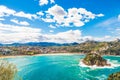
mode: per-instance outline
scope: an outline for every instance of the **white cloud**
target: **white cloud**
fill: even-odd
[[[70,24],[74,24],[71,26],[76,26],[77,27],[83,26],[87,21],[88,23],[91,19],[95,19],[97,17],[101,17],[105,15],[101,14],[95,14],[91,12],[86,10],[87,9],[81,8],[71,8],[66,11],[61,6],[55,5],[54,6],[50,8],[46,11],[45,10],[46,16],[47,17],[41,19],[46,22],[53,23],[56,25],[63,26],[70,26],[72,25]]]
[[[48,26],[51,28],[57,28],[55,26],[51,25]]]
[[[103,17],[105,15],[101,14],[96,15],[99,17]]]
[[[11,19],[10,21],[15,23],[21,25],[27,26],[30,25],[28,22],[24,21],[19,21],[16,19]]]
[[[55,0],[50,0],[50,3],[55,3]]]
[[[41,32],[41,29],[34,28],[22,26],[18,26],[5,24],[0,23],[0,43],[8,43],[23,42],[31,42],[38,41],[39,36]]]
[[[43,39],[43,42],[50,42],[63,43],[69,43],[78,42],[79,43],[84,42],[89,40],[102,41],[111,41],[112,40],[111,36],[96,37],[88,36],[82,36],[82,34],[80,30],[71,30],[64,32],[60,32],[56,34],[48,34],[50,35],[47,34],[43,35],[42,39],[43,37],[42,41]]]
[[[79,42],[79,40],[81,36],[81,31],[77,30],[71,30],[64,32],[60,32],[56,34],[52,34],[48,35],[47,34],[43,36],[47,39],[43,40],[47,42],[51,42],[64,43],[68,43],[75,42]]]
[[[81,31],[77,30],[71,30],[64,32],[60,32],[56,34],[43,34],[41,33],[41,29],[28,27],[22,26],[18,26],[6,24],[0,23],[0,36],[1,40],[0,38],[0,43],[14,43],[18,42],[19,43],[34,42],[55,42],[64,43],[68,42],[66,43],[73,42],[78,42],[78,38],[79,39],[81,35]]]
[[[50,4],[55,3],[55,0],[39,0],[39,4],[40,6],[47,5],[48,3],[52,3]]]
[[[18,43],[33,42],[55,42],[64,43],[68,42],[66,43],[73,42],[78,42],[80,37],[81,37],[81,31],[77,30],[71,30],[64,32],[60,32],[56,34],[43,34],[41,33],[41,29],[28,27],[22,26],[18,26],[6,24],[0,23],[0,36],[1,40],[0,38],[0,43],[14,43],[18,42]]]
[[[6,24],[0,23],[0,43],[19,43],[34,42],[49,42],[64,43],[69,43],[76,42],[80,43],[88,40],[96,40],[100,41],[111,40],[111,37],[109,36],[107,36],[100,38],[89,36],[82,36],[82,34],[80,30],[71,30],[63,32],[61,32],[54,34],[43,34],[41,33],[41,29],[37,28],[28,27],[24,26],[18,26]],[[49,32],[53,32],[52,30]]]
[[[55,31],[51,30],[48,32],[52,32],[51,33]]]
[[[120,22],[120,15],[118,15],[118,19]]]
[[[44,13],[41,11],[40,11],[36,13],[39,14],[37,15],[44,16]]]
[[[35,14],[31,14],[23,12],[24,11],[16,12],[15,10],[7,8],[6,6],[0,5],[0,17],[8,16],[13,15],[11,16],[23,17],[24,18],[31,19],[35,18],[36,20],[37,16]]]
[[[106,36],[100,37],[94,37],[94,40],[99,41],[110,41],[114,40],[111,36],[107,35]]]
[[[9,15],[13,15],[17,12],[13,10],[6,7],[7,6],[0,5],[0,17],[9,16]]]
[[[5,19],[4,18],[0,18],[0,21],[4,21]]]
[[[40,6],[47,5],[48,4],[48,0],[39,0],[39,4]]]
[[[55,20],[47,17],[48,18],[40,18],[45,22],[55,22]]]
[[[22,11],[18,12],[17,11],[14,15],[14,16],[27,18],[30,19],[36,18],[35,19],[38,17],[34,14],[25,13]]]

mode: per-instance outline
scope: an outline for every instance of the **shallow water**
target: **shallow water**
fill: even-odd
[[[24,80],[106,80],[109,74],[120,71],[120,57],[112,56],[104,56],[104,58],[109,60],[114,66],[110,68],[105,68],[107,67],[101,68],[94,67],[94,68],[85,67],[81,64],[79,65],[81,59],[85,56],[81,55],[50,55],[48,56],[33,56],[27,57],[11,58],[6,58],[6,60],[10,61],[12,63],[16,64],[19,71],[18,70],[18,75]]]

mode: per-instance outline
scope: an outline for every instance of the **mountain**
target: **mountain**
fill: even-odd
[[[58,43],[46,42],[30,42],[28,43],[19,43],[5,44],[0,44],[0,46],[39,46],[43,47],[56,46],[73,46],[79,44],[74,42],[75,43],[66,43],[62,44]]]

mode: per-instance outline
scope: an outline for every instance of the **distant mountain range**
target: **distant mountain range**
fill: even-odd
[[[65,43],[63,44],[50,42],[30,42],[28,43],[19,43],[5,44],[0,44],[0,46],[39,46],[43,47],[56,46],[71,46],[79,44],[75,42],[73,43]]]

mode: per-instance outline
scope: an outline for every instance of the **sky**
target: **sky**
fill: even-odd
[[[68,0],[19,0],[0,0],[0,43],[8,44],[11,43],[17,43],[38,42],[45,42],[66,43],[71,43],[76,42],[80,43],[88,40],[105,41],[110,41],[120,37],[120,0]]]

